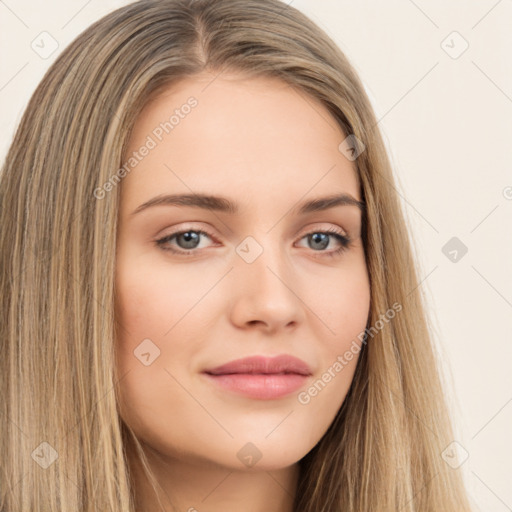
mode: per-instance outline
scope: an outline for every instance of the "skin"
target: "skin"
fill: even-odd
[[[345,136],[323,104],[275,78],[251,78],[225,73],[212,82],[214,75],[204,74],[180,81],[148,104],[135,123],[126,157],[139,149],[155,128],[193,95],[199,104],[122,179],[116,262],[116,315],[120,328],[116,346],[117,370],[122,377],[117,390],[121,417],[141,442],[161,488],[160,499],[166,511],[291,511],[298,475],[298,461],[316,445],[332,422],[350,386],[357,361],[357,353],[308,404],[299,403],[298,394],[320,378],[366,327],[370,304],[370,287],[361,235],[361,211],[353,205],[344,205],[300,216],[291,210],[303,201],[344,192],[361,201],[355,165],[337,149]],[[301,389],[277,400],[255,399],[216,387],[200,372],[238,358],[257,355],[291,354],[309,363],[313,373]],[[139,205],[160,194],[193,193],[221,195],[240,204],[240,213],[233,214],[188,206],[159,205],[131,214]],[[152,491],[131,454],[139,511],[160,510]],[[204,229],[214,236],[200,236],[196,249],[179,236],[165,243],[178,251],[197,251],[190,255],[179,255],[165,250],[154,242],[173,232]],[[352,241],[339,255],[333,252],[342,246],[334,236],[326,237],[326,248],[306,235],[333,228]],[[248,235],[256,240],[263,252],[250,264],[236,250]],[[151,340],[145,351],[151,360],[158,346],[161,354],[147,366],[133,353],[145,338]],[[250,441],[249,453],[262,456],[251,468],[236,455]]]

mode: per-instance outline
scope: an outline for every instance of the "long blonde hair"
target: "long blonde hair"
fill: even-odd
[[[252,76],[275,76],[321,101],[332,114],[345,134],[354,134],[366,147],[356,161],[362,196],[366,204],[363,235],[371,288],[370,327],[396,302],[403,307],[398,315],[363,345],[351,389],[331,426],[316,447],[300,461],[300,477],[294,510],[302,512],[336,511],[387,512],[465,511],[470,509],[459,471],[447,465],[440,454],[453,438],[408,229],[395,189],[391,168],[370,102],[352,66],[331,39],[301,12],[277,0],[152,0],[136,2],[112,12],[79,35],[61,54],[38,85],[21,120],[0,174],[0,346],[0,413],[0,512],[96,511],[133,512],[135,508],[126,448],[127,431],[118,413],[115,389],[125,376],[116,374],[114,350],[116,335],[114,274],[119,185],[99,200],[94,193],[118,171],[136,117],[149,99],[179,80],[207,70],[216,74],[230,69]]]

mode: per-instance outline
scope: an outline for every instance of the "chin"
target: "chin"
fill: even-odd
[[[235,440],[230,441],[229,446],[223,446],[221,452],[212,455],[216,462],[233,470],[262,471],[271,471],[286,468],[295,464],[305,456],[312,448],[314,444],[306,444],[304,439],[298,440],[288,436],[286,443],[280,436],[272,440],[273,433],[266,440],[264,435],[260,434],[258,437],[242,436],[236,436]]]

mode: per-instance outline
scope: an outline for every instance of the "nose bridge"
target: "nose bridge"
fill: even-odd
[[[266,232],[248,236],[237,246],[236,251],[241,261],[236,262],[240,272],[240,278],[251,281],[253,285],[257,286],[262,285],[280,288],[285,285],[280,280],[286,280],[291,271],[286,253],[283,249],[281,241],[271,232]]]
[[[237,292],[249,296],[252,303],[258,305],[262,313],[266,308],[289,315],[296,310],[298,301],[296,289],[298,284],[290,260],[276,232],[260,233],[246,237],[236,248],[238,259],[235,265],[235,285],[240,288]]]

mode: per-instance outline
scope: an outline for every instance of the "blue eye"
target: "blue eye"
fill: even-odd
[[[187,229],[189,230],[179,231],[174,233],[156,241],[156,244],[164,250],[180,254],[190,254],[193,252],[199,252],[195,250],[199,244],[202,235],[211,238],[211,236],[205,231],[197,229]],[[180,249],[182,250],[177,250],[167,243],[175,239],[186,246]]]
[[[160,239],[155,242],[158,247],[165,251],[169,251],[176,254],[185,256],[201,252],[198,248],[202,236],[212,239],[212,235],[205,231],[200,229],[187,229],[170,234]],[[306,238],[317,248],[313,248],[313,252],[317,252],[324,256],[333,257],[345,251],[350,245],[352,239],[335,229],[319,231],[313,231],[303,236],[301,240]],[[322,250],[328,247],[333,237],[340,245],[340,247],[331,251]],[[180,247],[177,249],[171,245],[172,240]]]
[[[307,238],[314,244],[321,249],[325,249],[329,244],[332,237],[333,237],[339,242],[340,246],[339,248],[332,251],[324,251],[322,250],[314,252],[321,252],[323,256],[333,257],[345,251],[350,246],[351,240],[350,238],[334,229],[330,230],[322,231],[313,231],[302,238]]]

